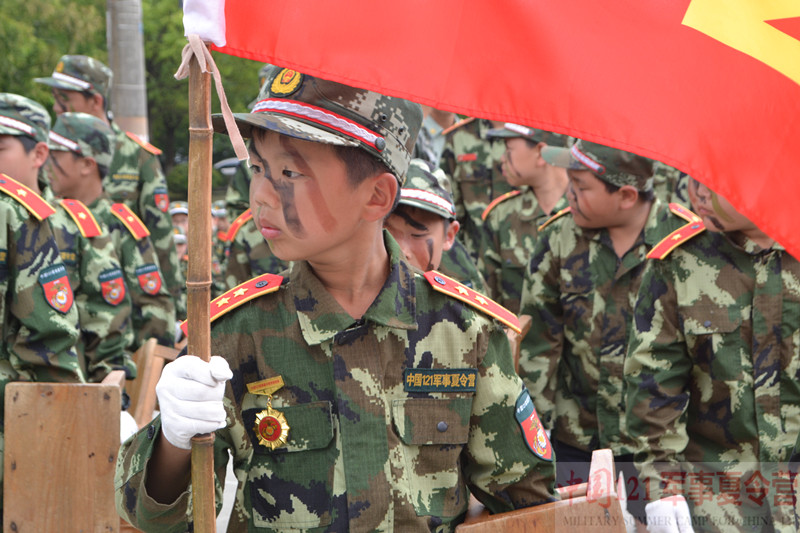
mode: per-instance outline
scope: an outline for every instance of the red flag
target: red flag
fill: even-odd
[[[670,2],[603,2],[580,0],[565,2],[429,0],[378,2],[307,0],[300,2],[225,0],[225,53],[276,64],[336,81],[367,88],[468,115],[503,120],[564,133],[650,156],[687,172],[719,193],[796,256],[800,258],[800,210],[794,206],[800,198],[800,5],[794,0],[677,0]]]

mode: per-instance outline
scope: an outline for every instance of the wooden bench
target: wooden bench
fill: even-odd
[[[128,383],[126,387],[130,400],[128,410],[140,429],[152,420],[157,402],[155,388],[165,364],[176,358],[180,350],[159,345],[155,338],[150,338],[133,354],[132,358],[137,367],[137,378]]]
[[[123,371],[114,371],[100,384],[33,383],[23,382],[9,383],[5,388],[5,434],[3,508],[3,530],[23,532],[56,531],[119,531],[120,519],[115,510],[113,480],[120,435],[121,384],[125,376]]]
[[[529,508],[494,515],[490,515],[478,501],[472,498],[465,522],[455,528],[457,533],[560,533],[624,533],[626,529],[617,489],[612,450],[604,449],[593,452],[589,482],[557,490],[562,500]]]

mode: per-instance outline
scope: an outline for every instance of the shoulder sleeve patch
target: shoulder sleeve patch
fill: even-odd
[[[520,190],[515,190],[506,193],[497,198],[490,202],[483,212],[481,216],[482,221],[485,221],[491,211],[498,205],[504,201],[508,199],[516,196],[522,193]]]
[[[691,222],[677,229],[671,233],[654,246],[646,256],[649,259],[663,259],[668,256],[671,251],[704,231],[705,227],[702,221]]]
[[[87,238],[96,237],[102,234],[102,229],[91,212],[81,201],[73,199],[62,199],[60,203],[75,222],[79,228],[83,236]]]
[[[41,221],[53,214],[55,210],[46,200],[29,188],[4,174],[0,173],[0,192],[12,197],[25,207],[34,217]]]
[[[150,232],[138,216],[126,205],[122,203],[114,203],[112,206],[112,212],[126,227],[137,240],[140,240],[150,235]]]
[[[551,217],[540,225],[538,226],[537,230],[540,231],[547,227],[553,222],[563,216],[571,212],[571,207],[567,207],[562,209],[557,212]]]
[[[257,297],[276,291],[281,285],[284,278],[281,276],[268,273],[256,277],[229,290],[211,301],[210,306],[210,321],[212,322],[224,314]],[[184,335],[188,335],[188,326],[187,321],[182,321],[181,326]]]
[[[521,333],[518,317],[513,313],[487,297],[436,271],[429,271],[424,273],[424,276],[435,290],[449,295],[469,305],[498,320],[518,333]]]
[[[680,204],[676,203],[669,203],[669,210],[674,214],[682,218],[690,223],[697,222],[701,222],[703,219],[689,209]]]
[[[534,404],[527,389],[524,388],[516,401],[515,408],[515,417],[521,429],[525,443],[530,450],[541,459],[551,462],[553,458],[552,449],[549,439],[535,409]]]
[[[126,135],[144,149],[149,152],[155,155],[162,155],[162,150],[145,141],[135,134],[131,132],[126,131]]]
[[[226,242],[232,242],[238,232],[244,224],[253,218],[252,210],[249,208],[240,215],[232,222],[230,227],[226,236]]]

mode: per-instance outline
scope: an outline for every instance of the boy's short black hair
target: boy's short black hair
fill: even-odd
[[[655,194],[653,189],[649,189],[645,191],[638,190],[638,200],[645,202],[652,202],[655,198]],[[617,192],[621,187],[608,182],[604,180],[599,178],[604,185],[606,190],[611,194]]]
[[[39,141],[27,135],[19,135],[15,136],[21,143],[27,155],[35,148]]]

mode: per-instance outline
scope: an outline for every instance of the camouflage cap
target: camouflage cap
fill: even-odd
[[[100,94],[107,102],[113,77],[111,69],[97,59],[83,55],[64,55],[60,59],[54,71],[50,77],[40,78],[35,78],[34,81],[59,89],[95,93]]]
[[[652,160],[633,153],[599,144],[581,140],[577,140],[570,148],[545,147],[542,151],[542,157],[549,163],[555,166],[576,170],[589,170],[600,179],[606,182],[619,187],[629,185],[643,192],[653,190],[653,167]]]
[[[506,122],[503,127],[491,129],[487,132],[487,136],[491,138],[524,138],[532,141],[536,143],[543,142],[550,146],[555,146],[562,147],[567,146],[568,136],[540,129],[536,129],[512,123]]]
[[[256,104],[250,114],[233,114],[244,138],[252,137],[252,127],[272,130],[285,135],[310,141],[335,145],[358,147],[384,162],[402,184],[422,120],[422,111],[419,104],[303,74],[290,69],[270,66]],[[223,133],[227,132],[221,115],[212,115],[215,131]]]
[[[70,151],[85,157],[93,158],[100,167],[109,168],[114,155],[115,137],[114,132],[106,122],[90,114],[75,112],[67,112],[58,116],[55,124],[50,132],[48,144],[51,150],[64,151]]]
[[[51,123],[51,117],[45,108],[40,104],[23,96],[11,93],[0,93],[0,134],[17,136],[26,135],[39,142],[48,142],[48,134]]]
[[[174,201],[170,202],[169,211],[170,216],[177,214],[184,214],[188,215],[188,203],[184,201]]]
[[[258,78],[259,76],[259,95],[261,90],[272,67],[272,64],[266,63],[260,68]],[[255,105],[260,99],[258,96],[248,104],[247,107],[251,111]]]
[[[226,204],[224,200],[213,201],[211,208],[211,213],[213,217],[225,217],[227,214],[227,209]]]
[[[449,179],[442,169],[433,167],[424,159],[412,159],[408,168],[406,180],[401,190],[400,204],[419,208],[436,214],[448,220],[456,217]]]

